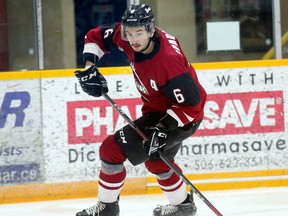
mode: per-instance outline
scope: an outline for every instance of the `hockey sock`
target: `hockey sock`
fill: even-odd
[[[174,173],[171,176],[165,179],[159,179],[157,175],[158,182],[163,192],[166,196],[171,204],[176,205],[177,205],[183,202],[187,197],[186,186],[182,180]]]
[[[111,203],[116,201],[117,200],[123,186],[125,178],[126,178],[126,170],[124,166],[122,164],[122,168],[121,171],[114,173],[116,172],[107,172],[103,166],[102,164],[102,167],[100,171],[99,179],[98,192],[98,199],[102,202],[107,203]],[[116,165],[114,166],[118,166],[120,165]]]

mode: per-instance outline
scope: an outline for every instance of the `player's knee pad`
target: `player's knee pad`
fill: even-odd
[[[101,172],[105,173],[107,175],[113,175],[123,172],[123,171],[125,168],[123,164],[110,164],[106,163],[103,161],[102,160],[101,168]]]
[[[145,166],[149,172],[153,173],[154,174],[166,173],[170,171],[170,167],[164,162],[160,160],[148,160],[146,161],[145,162]]]
[[[148,171],[156,175],[157,179],[162,180],[170,178],[173,174],[174,172],[164,161],[156,160],[147,160],[146,162],[145,160],[145,165]],[[182,171],[180,167],[173,161],[171,161],[174,166],[180,171]]]
[[[111,164],[122,164],[126,159],[126,157],[121,149],[115,140],[113,135],[110,135],[103,141],[99,149],[100,160],[105,161],[105,162]]]

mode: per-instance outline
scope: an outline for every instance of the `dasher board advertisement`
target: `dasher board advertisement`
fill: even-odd
[[[25,80],[1,80],[0,91],[0,186],[18,184],[42,182],[44,175],[43,166],[43,162],[41,128],[40,88],[40,79],[27,79]]]
[[[196,134],[184,141],[183,145],[175,159],[186,174],[239,172],[288,169],[288,139],[287,135],[288,121],[288,92],[287,88],[288,66],[281,66],[265,67],[258,67],[197,70],[198,76],[208,94],[204,118]],[[107,135],[111,135],[118,129],[124,126],[125,122],[103,97],[96,98],[86,95],[81,89],[75,77],[67,77],[63,78],[42,78],[43,133],[46,178],[48,182],[77,181],[97,180],[100,163],[98,153],[101,142]],[[109,88],[109,94],[126,114],[134,120],[141,115],[141,102],[131,73],[122,75],[104,75],[107,79]],[[141,177],[149,175],[143,165],[134,167],[127,161],[126,166],[128,177]]]

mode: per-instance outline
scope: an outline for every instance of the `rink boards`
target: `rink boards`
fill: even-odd
[[[125,122],[104,98],[94,98],[83,93],[71,70],[55,70],[0,73],[0,131],[1,135],[0,158],[0,185],[1,203],[25,201],[85,197],[95,197],[97,193],[97,176],[100,165],[98,155],[99,145],[104,138],[123,126]],[[213,190],[277,186],[288,186],[288,180],[288,84],[288,60],[270,60],[268,61],[254,61],[193,64],[198,73],[198,77],[208,94],[203,122],[195,135],[185,140],[175,160],[182,167],[185,174],[200,190]],[[135,119],[141,115],[141,103],[129,67],[101,68],[100,70],[108,80],[109,94],[128,116]],[[143,165],[134,167],[126,161],[127,179],[122,194],[143,194],[161,192],[154,177],[148,173]]]

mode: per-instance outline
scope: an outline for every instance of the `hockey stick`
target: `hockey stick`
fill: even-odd
[[[166,157],[163,153],[159,151],[159,155],[162,160],[180,177],[190,188],[212,211],[218,216],[223,216],[209,200],[192,184],[178,168],[173,165]],[[145,142],[149,141],[148,140],[147,136],[145,135],[123,111],[110,97],[109,95],[104,92],[103,92],[102,96],[115,108],[118,112],[128,123],[139,135],[143,140]]]

